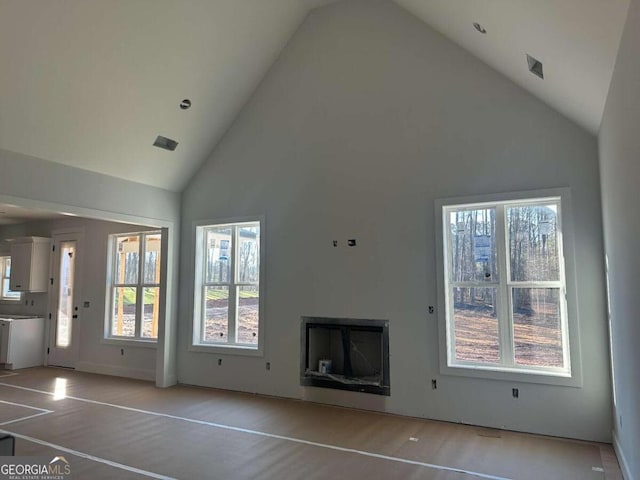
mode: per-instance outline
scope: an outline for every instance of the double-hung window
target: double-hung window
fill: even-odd
[[[247,351],[259,351],[261,347],[261,299],[262,295],[261,274],[263,249],[261,243],[261,220],[245,222],[201,225],[196,227],[196,266],[194,304],[193,345],[204,347],[233,347]]]
[[[507,201],[451,205],[442,205],[444,282],[447,366],[481,370],[489,370],[561,376],[571,376],[562,221],[561,196]]]
[[[121,234],[110,236],[110,267],[108,275],[108,285],[110,302],[107,315],[106,338],[151,341],[157,340],[160,293],[161,259],[161,233],[157,231]]]
[[[0,256],[0,270],[1,276],[0,280],[1,284],[0,295],[0,300],[11,301],[19,301],[21,298],[21,293],[12,291],[10,289],[11,256]]]

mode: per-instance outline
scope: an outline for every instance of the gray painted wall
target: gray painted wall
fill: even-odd
[[[204,166],[183,193],[180,302],[179,337],[179,382],[264,393],[417,416],[556,435],[606,441],[611,439],[611,409],[598,164],[596,139],[390,2],[357,0],[341,2],[311,13]],[[434,206],[435,198],[555,187],[570,186],[574,210],[575,256],[584,381],[581,388],[565,387],[439,376],[436,315],[427,315],[427,305],[436,303],[436,270]],[[226,355],[222,366],[217,366],[218,355],[187,351],[193,301],[193,221],[261,214],[266,215],[266,334],[264,358]],[[390,319],[391,398],[299,386],[299,324],[301,315]],[[358,248],[333,248],[330,241],[358,238]],[[511,398],[511,387],[520,387],[520,400]],[[438,378],[438,390],[430,390],[430,378]],[[264,362],[271,361],[271,370],[266,372]]]
[[[629,479],[640,479],[640,350],[638,343],[640,336],[640,311],[636,302],[637,298],[636,279],[640,270],[640,257],[638,253],[640,234],[640,214],[637,207],[640,175],[640,138],[638,129],[640,124],[640,64],[639,49],[640,43],[640,1],[632,0],[612,80],[599,136],[600,163],[605,246],[608,261],[609,301],[615,397],[614,420],[615,435],[618,442],[619,457],[623,457],[627,464]]]
[[[105,216],[113,217],[117,214],[130,217],[140,217],[178,222],[179,216],[179,194],[165,190],[120,179],[0,149],[0,195],[17,197],[45,203],[76,207],[77,211],[71,213],[80,213],[84,209],[93,216],[98,212],[104,212]]]
[[[177,280],[179,250],[178,231],[180,220],[180,194],[68,166],[0,149],[0,203],[8,203],[30,208],[37,208],[74,214],[78,216],[168,228],[168,249],[166,275],[167,288],[166,315],[167,320],[160,325],[156,371],[157,385],[166,386],[176,383]]]
[[[105,296],[107,257],[107,241],[110,234],[147,230],[147,227],[77,218],[59,220],[32,222],[16,225],[0,227],[0,239],[11,238],[22,236],[40,236],[51,237],[54,231],[65,229],[82,230],[84,235],[81,269],[79,280],[82,289],[81,297],[76,303],[81,306],[79,313],[79,357],[76,366],[78,370],[155,380],[156,364],[156,349],[131,346],[121,346],[102,344],[105,318]],[[23,315],[40,315],[45,316],[48,312],[48,295],[44,293],[25,293],[19,305],[0,304],[0,313]],[[90,308],[82,308],[84,301],[90,301]],[[125,354],[121,356],[121,347]],[[30,300],[34,301],[33,307]]]

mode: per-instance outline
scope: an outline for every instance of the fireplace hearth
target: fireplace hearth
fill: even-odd
[[[345,390],[390,396],[388,320],[313,317],[301,317],[301,358],[300,365],[301,385]]]

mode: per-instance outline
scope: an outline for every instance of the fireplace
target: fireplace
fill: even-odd
[[[384,320],[352,319],[316,317],[301,317],[301,354],[300,365],[301,385],[338,389],[390,396],[388,321]]]

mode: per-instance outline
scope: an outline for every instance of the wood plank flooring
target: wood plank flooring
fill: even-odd
[[[160,389],[147,382],[48,368],[19,370],[18,375],[4,376],[0,369],[0,429],[17,436],[16,455],[65,455],[73,467],[74,479],[153,478],[204,479],[435,479],[439,480],[504,479],[618,480],[621,476],[610,445],[560,439],[382,414],[233,392],[184,386]],[[53,395],[61,381],[66,380],[63,399]]]

